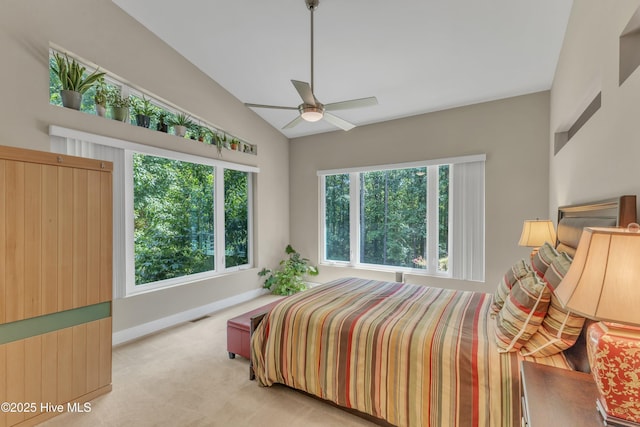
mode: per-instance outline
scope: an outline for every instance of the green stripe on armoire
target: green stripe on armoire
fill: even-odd
[[[106,318],[111,315],[111,302],[105,302],[97,304],[45,315],[4,324],[0,324],[0,345],[63,329]]]

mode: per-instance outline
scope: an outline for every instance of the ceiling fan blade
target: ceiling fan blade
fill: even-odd
[[[342,129],[343,130],[348,131],[354,128],[356,126],[355,125],[351,123],[332,114],[325,111],[323,118],[324,119],[330,123]]]
[[[294,110],[298,110],[298,108],[296,107],[279,106],[269,105],[247,103],[246,103],[245,102],[245,106],[255,108],[268,108],[275,109]]]
[[[315,106],[317,102],[313,93],[312,92],[311,87],[308,83],[295,80],[291,80],[291,81],[301,97],[304,103],[306,104]]]
[[[297,116],[296,118],[284,126],[282,129],[288,129],[294,127],[299,124],[303,120],[301,116]]]
[[[348,109],[364,107],[376,105],[378,104],[376,97],[369,97],[365,98],[355,99],[350,100],[327,104],[324,106],[326,111],[332,111]]]

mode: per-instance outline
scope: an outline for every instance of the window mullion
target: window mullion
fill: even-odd
[[[359,264],[360,256],[360,186],[359,173],[349,173],[350,181],[350,258],[350,265],[354,266]]]
[[[439,241],[439,234],[438,230],[439,224],[439,202],[438,198],[439,192],[439,181],[438,166],[429,166],[427,169],[427,255],[428,262],[427,267],[428,272],[434,273],[438,271],[439,253],[438,247]]]
[[[124,190],[125,194],[124,201],[124,207],[125,213],[124,217],[125,229],[125,280],[126,284],[123,295],[119,293],[116,297],[124,297],[135,290],[135,248],[134,233],[135,229],[134,220],[134,189],[133,166],[133,152],[129,150],[124,150]]]
[[[221,167],[214,167],[214,221],[215,261],[215,271],[221,272],[225,270],[225,218],[224,187],[224,169]]]

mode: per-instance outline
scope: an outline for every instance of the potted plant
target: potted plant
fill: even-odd
[[[224,137],[226,141],[226,136],[223,134],[217,132],[211,131],[211,140],[212,142],[216,147],[219,155],[223,154],[222,153],[222,149],[224,145],[223,139]]]
[[[310,260],[302,257],[291,245],[287,245],[285,251],[288,257],[280,262],[280,268],[274,271],[264,268],[257,274],[261,277],[266,277],[263,287],[272,291],[272,293],[279,295],[291,295],[297,292],[307,289],[307,286],[303,279],[306,275],[315,276],[319,273],[317,266],[310,265]]]
[[[129,97],[123,97],[119,88],[115,88],[109,92],[108,98],[108,102],[111,112],[111,119],[126,122],[128,119],[130,101]]]
[[[223,132],[219,133],[217,133],[217,141],[219,141],[222,147],[227,148],[225,149],[230,149],[230,143],[228,139],[226,134]]]
[[[201,125],[200,130],[199,141],[204,142],[211,141],[210,144],[215,144],[214,136],[214,132],[210,129],[208,127],[202,126]]]
[[[183,113],[179,113],[172,116],[170,124],[173,126],[175,134],[180,137],[185,137],[186,133],[188,127],[192,126],[193,123],[188,114]]]
[[[166,133],[168,132],[168,124],[170,116],[170,113],[165,110],[159,110],[157,113],[157,120],[156,129],[159,131]]]
[[[106,110],[108,91],[104,78],[105,77],[100,77],[97,81],[96,92],[95,90],[94,99],[96,114],[100,117],[106,117]]]
[[[195,123],[191,123],[193,124],[189,127],[189,135],[190,139],[195,140],[202,142],[204,141],[205,133],[205,131],[203,127]]]
[[[86,76],[86,68],[78,63],[74,58],[70,59],[67,54],[63,56],[56,52],[54,55],[54,62],[51,66],[51,70],[56,74],[60,81],[62,86],[61,95],[63,106],[71,109],[79,110],[82,102],[82,95],[92,87],[100,77],[101,78],[106,74],[97,70]]]
[[[155,113],[156,107],[143,95],[142,99],[138,98],[134,98],[133,107],[136,118],[136,124],[139,126],[149,128],[151,120],[151,118]]]
[[[234,136],[230,142],[231,151],[232,150],[237,150],[240,141],[236,138]]]

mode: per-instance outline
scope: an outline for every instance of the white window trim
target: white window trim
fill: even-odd
[[[84,140],[96,144],[108,146],[155,156],[169,158],[189,162],[221,167],[245,172],[260,173],[259,167],[229,162],[217,159],[190,154],[184,152],[169,150],[153,146],[136,143],[111,137],[108,137],[87,132],[62,127],[54,125],[49,125],[49,135]],[[212,150],[217,149],[212,146]]]
[[[317,171],[318,176],[365,172],[379,171],[397,169],[401,169],[425,167],[447,164],[454,164],[476,162],[486,160],[486,154],[479,154],[477,155],[473,155],[435,159],[411,162],[388,164],[370,166],[343,168]]]
[[[214,204],[216,266],[215,270],[160,281],[141,285],[135,285],[134,231],[133,210],[133,154],[138,153],[176,160],[213,166],[215,172],[214,183],[217,194],[224,194],[224,169],[230,169],[250,173],[259,173],[258,167],[233,163],[160,148],[62,127],[50,124],[48,133],[52,136],[86,141],[93,144],[102,145],[122,149],[124,154],[124,223],[125,279],[124,283],[114,283],[114,296],[118,298],[127,297],[162,289],[178,286],[238,271],[253,268],[253,180],[248,176],[248,195],[249,199],[248,208],[248,264],[225,268],[225,250],[218,250],[224,247],[225,234],[224,229],[224,202]]]

